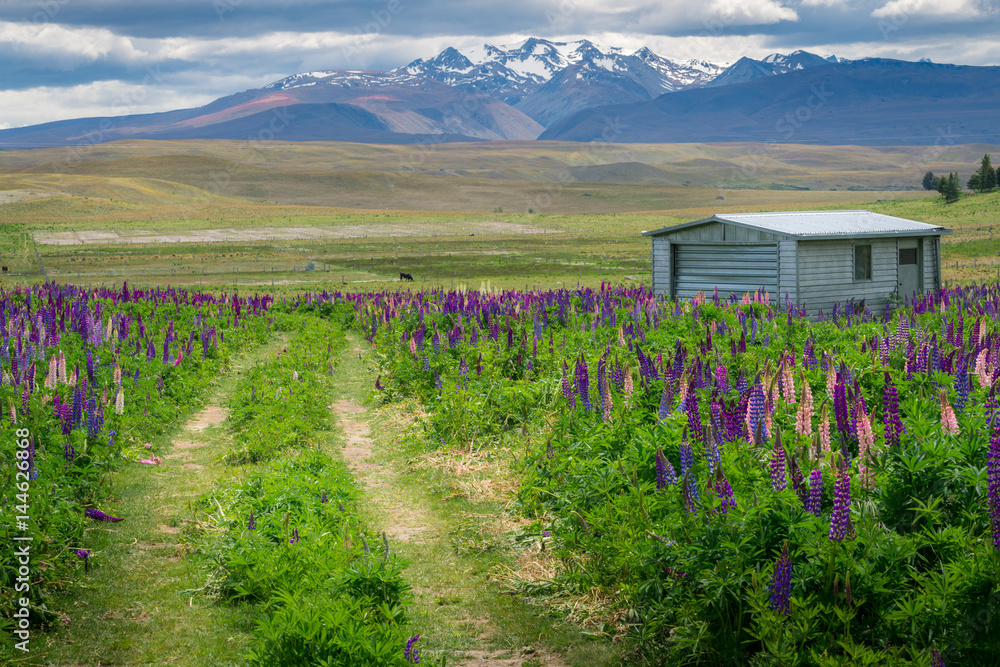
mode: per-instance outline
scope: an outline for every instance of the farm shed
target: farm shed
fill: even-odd
[[[834,303],[863,300],[873,309],[883,306],[895,290],[903,297],[941,286],[940,237],[952,230],[906,219],[860,210],[724,214],[643,233],[652,238],[653,292],[683,300],[702,292],[709,296],[717,286],[720,296],[738,295],[764,288],[783,301],[786,294],[793,302],[815,314],[820,308],[829,311]]]

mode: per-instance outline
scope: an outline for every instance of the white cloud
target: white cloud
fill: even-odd
[[[870,15],[875,18],[889,18],[898,20],[910,16],[925,16],[954,21],[966,21],[975,18],[997,13],[997,9],[994,2],[983,2],[979,0],[953,0],[949,2],[942,2],[938,0],[891,0],[884,5],[874,10]]]
[[[712,0],[704,7],[710,18],[716,18],[727,25],[750,25],[773,24],[782,21],[798,21],[797,11],[774,0]]]

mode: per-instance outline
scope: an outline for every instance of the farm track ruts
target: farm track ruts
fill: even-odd
[[[541,646],[509,646],[510,632],[497,627],[475,600],[487,595],[500,596],[499,592],[484,591],[488,586],[468,558],[457,557],[452,546],[446,514],[449,510],[429,492],[418,477],[406,473],[406,462],[391,453],[393,433],[371,428],[378,412],[361,404],[376,376],[366,363],[364,343],[357,335],[349,333],[340,368],[338,389],[340,396],[331,407],[339,423],[343,436],[342,454],[362,491],[374,527],[386,534],[392,548],[410,563],[403,575],[413,589],[417,621],[422,611],[430,610],[438,619],[447,614],[445,638],[427,637],[428,642],[438,640],[448,645],[448,665],[519,667],[527,662],[538,667],[563,667],[565,663]]]
[[[259,358],[280,352],[285,340],[280,337],[236,360],[229,372],[221,378],[219,386],[210,391],[206,403],[172,434],[152,442],[147,458],[159,457],[159,465],[126,464],[115,476],[115,505],[125,520],[109,529],[95,524],[87,530],[107,533],[93,555],[96,562],[86,583],[68,597],[70,626],[45,637],[47,645],[36,657],[45,665],[181,665],[222,667],[241,664],[239,655],[246,647],[247,636],[237,629],[240,614],[199,592],[206,582],[204,567],[188,556],[183,526],[193,520],[191,503],[224,476],[234,474],[218,458],[220,441],[215,428],[226,419],[225,401],[241,372]]]

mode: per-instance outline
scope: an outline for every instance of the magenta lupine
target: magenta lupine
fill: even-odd
[[[770,474],[772,482],[772,486],[775,491],[781,491],[787,489],[787,478],[785,456],[785,450],[779,440],[776,440],[772,451],[770,462]]]
[[[835,484],[835,493],[829,536],[830,540],[839,542],[849,538],[852,531],[850,516],[851,495],[849,470],[845,467],[840,471]]]
[[[94,520],[105,522],[119,522],[123,520],[123,518],[119,518],[113,517],[99,510],[92,508],[88,508],[84,511],[86,516]]]
[[[822,496],[822,484],[823,476],[821,468],[817,467],[810,473],[809,490],[809,495],[805,510],[818,517],[821,515]]]
[[[988,503],[991,520],[993,541],[996,549],[1000,552],[1000,429],[996,429],[990,441],[987,460],[988,482]]]
[[[770,608],[786,616],[790,613],[790,601],[792,578],[792,566],[788,549],[787,540],[783,546],[782,554],[775,562],[772,578],[772,582],[769,587],[770,593]]]
[[[662,452],[662,448],[658,446],[655,455],[656,479],[656,486],[657,490],[662,490],[668,485],[676,485],[678,481],[676,473],[670,462]]]

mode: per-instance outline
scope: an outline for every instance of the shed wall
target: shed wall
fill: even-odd
[[[654,294],[659,294],[670,295],[671,261],[671,245],[668,237],[662,236],[655,236],[652,241],[653,288]]]
[[[800,241],[798,245],[799,304],[804,305],[810,315],[814,315],[821,309],[828,314],[836,302],[844,303],[852,298],[858,301],[865,299],[867,305],[874,310],[885,305],[890,295],[897,287],[897,261],[896,240],[872,238],[853,241]],[[854,245],[872,245],[872,280],[854,281]]]
[[[938,261],[938,245],[940,242],[940,237],[929,237],[924,239],[923,246],[923,282],[924,290],[931,290],[940,288],[938,281],[939,272]]]
[[[780,303],[784,304],[786,293],[793,303],[797,303],[798,285],[797,263],[798,245],[796,240],[778,242],[778,292],[777,297]]]

